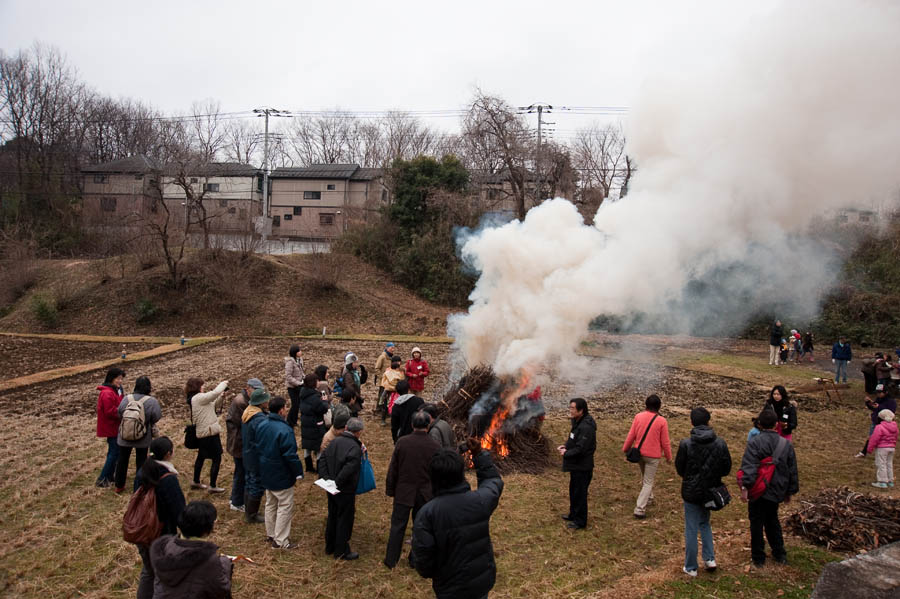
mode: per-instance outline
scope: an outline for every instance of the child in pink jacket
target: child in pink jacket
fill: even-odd
[[[887,408],[877,413],[880,420],[869,439],[868,453],[874,453],[875,458],[877,482],[872,483],[873,486],[880,488],[894,487],[893,464],[893,459],[898,436],[898,426],[894,420],[895,414]]]

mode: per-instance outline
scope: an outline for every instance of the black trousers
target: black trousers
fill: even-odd
[[[588,507],[587,503],[589,486],[592,479],[593,472],[591,469],[584,471],[571,471],[569,488],[570,502],[569,515],[575,524],[582,527],[586,526],[587,522]]]
[[[759,499],[749,503],[748,508],[751,532],[751,560],[758,565],[764,563],[766,559],[764,533],[772,550],[773,558],[778,559],[786,557],[783,536],[778,514],[779,504],[765,499]]]
[[[203,465],[205,460],[211,460],[210,483],[210,487],[216,487],[218,475],[221,463],[221,458],[223,451],[219,434],[212,436],[198,439],[199,443],[198,453],[194,463],[193,482],[199,484]]]
[[[335,495],[328,494],[328,513],[325,536],[326,553],[339,557],[350,551],[349,542],[351,537],[355,516],[355,493],[342,493]]]
[[[390,523],[390,532],[384,562],[392,568],[397,564],[401,557],[404,539],[411,512],[413,523],[419,510],[425,502],[419,495],[416,499],[416,505],[412,507],[394,503]],[[414,564],[414,557],[411,549],[409,556],[410,564]]]
[[[148,448],[135,448],[123,446],[119,446],[119,452],[115,472],[115,485],[118,490],[124,488],[127,477],[128,467],[131,455],[132,449],[134,449],[136,458],[136,472],[140,469],[147,457],[148,453]]]

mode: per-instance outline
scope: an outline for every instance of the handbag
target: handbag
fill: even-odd
[[[708,509],[714,511],[720,510],[730,503],[731,499],[731,495],[726,485],[722,483],[722,485],[708,489],[711,497],[704,506]]]
[[[626,453],[626,457],[629,462],[635,463],[639,463],[641,459],[641,455],[640,450],[654,421],[658,416],[660,414],[656,413],[648,425],[642,438],[637,448],[633,447]]]
[[[199,449],[199,440],[196,434],[196,427],[193,422],[192,413],[192,406],[190,406],[189,411],[191,419],[191,424],[184,427],[184,446],[188,449]]]
[[[367,452],[365,452],[361,460],[360,474],[356,491],[356,495],[360,495],[376,489],[376,485],[374,471],[370,461],[369,461]]]

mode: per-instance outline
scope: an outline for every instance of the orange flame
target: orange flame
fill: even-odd
[[[509,412],[506,408],[500,407],[494,415],[488,429],[481,439],[481,445],[483,449],[492,451],[500,457],[506,457],[509,453],[509,447],[500,430],[505,419]]]

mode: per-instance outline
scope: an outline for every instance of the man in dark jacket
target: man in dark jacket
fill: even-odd
[[[773,410],[765,408],[758,417],[758,422],[761,432],[748,441],[741,465],[742,475],[741,482],[742,500],[750,502],[748,508],[751,531],[751,558],[755,566],[763,566],[766,558],[763,531],[771,547],[773,557],[777,563],[788,563],[778,513],[779,503],[790,502],[791,496],[799,492],[798,473],[795,453],[791,442],[779,435],[774,429],[777,418]],[[762,496],[755,500],[749,501],[749,490],[754,484],[758,475],[761,462],[768,457],[772,457],[775,467],[771,480]]]
[[[832,352],[832,361],[835,366],[835,383],[841,382],[839,379],[843,376],[843,382],[847,383],[847,366],[850,362],[852,358],[852,351],[850,343],[846,341],[844,337],[840,337],[838,341],[833,345]]]
[[[397,383],[397,392],[399,396],[394,402],[391,413],[391,431],[393,440],[396,444],[397,439],[412,432],[411,418],[424,404],[424,400],[410,392],[408,381],[403,380]]]
[[[226,451],[232,456],[234,463],[234,471],[229,508],[234,511],[245,512],[245,475],[243,457],[242,430],[242,423],[241,419],[244,411],[249,405],[250,395],[254,390],[263,388],[262,382],[256,378],[252,378],[247,381],[245,388],[233,398],[229,407],[226,418]]]
[[[267,537],[273,547],[284,549],[292,549],[297,546],[289,541],[294,503],[294,485],[296,481],[303,478],[303,470],[297,451],[296,439],[292,428],[285,422],[288,411],[285,399],[281,397],[275,397],[269,403],[269,413],[266,419],[257,426],[256,435],[260,480],[266,494],[265,522]]]
[[[151,545],[150,554],[155,575],[153,594],[154,599],[192,599],[198,597],[227,599],[231,597],[231,581],[234,563],[227,557],[218,555],[218,547],[214,544],[204,540],[212,531],[217,515],[216,508],[208,501],[194,501],[187,505],[179,518],[178,526],[182,533],[182,538],[169,535],[160,537]]]
[[[427,403],[422,406],[421,410],[428,414],[431,418],[431,423],[428,429],[428,433],[431,438],[437,441],[442,449],[457,449],[456,437],[450,424],[445,420],[441,418],[436,404],[432,403]]]
[[[682,478],[681,494],[684,502],[685,532],[685,559],[683,571],[690,576],[696,576],[698,571],[697,554],[697,542],[698,528],[702,539],[702,555],[707,571],[714,571],[716,567],[712,530],[710,524],[711,490],[721,486],[723,477],[730,472],[732,463],[730,453],[724,440],[717,437],[715,431],[709,426],[710,414],[704,407],[698,407],[691,410],[690,419],[693,427],[689,438],[681,440],[675,460],[676,471]]]
[[[387,567],[393,569],[399,560],[411,510],[413,522],[424,504],[432,499],[433,495],[429,473],[429,465],[432,457],[441,448],[438,442],[429,436],[428,429],[431,420],[429,415],[423,411],[419,411],[412,417],[413,433],[399,439],[396,443],[388,470],[385,488],[387,497],[394,497],[390,532],[384,562]],[[414,567],[414,555],[410,551],[409,564]]]
[[[335,495],[328,493],[328,515],[325,534],[326,554],[333,554],[336,559],[353,560],[358,558],[360,554],[351,550],[349,543],[355,518],[355,500],[360,471],[362,455],[362,445],[360,437],[364,428],[362,420],[358,418],[352,418],[347,422],[346,430],[329,444],[319,457],[318,464],[318,474],[322,479],[335,481],[339,493]]]
[[[464,475],[464,463],[457,451],[441,450],[432,457],[429,470],[435,497],[423,506],[415,519],[412,544],[416,568],[420,575],[433,580],[433,589],[438,599],[454,599],[462,597],[484,598],[493,587],[496,577],[496,566],[489,531],[490,517],[497,506],[503,489],[503,482],[488,452],[483,452],[478,439],[469,439],[467,445],[472,455],[478,482],[478,490],[472,491]]]
[[[568,522],[567,527],[574,529],[586,528],[588,508],[587,504],[588,490],[592,477],[594,465],[593,457],[596,449],[596,423],[588,413],[586,401],[582,398],[575,398],[569,401],[569,413],[572,424],[570,434],[565,444],[557,448],[563,459],[563,471],[571,473],[569,487],[570,505],[569,512],[562,518]]]
[[[769,350],[769,365],[779,366],[781,362],[780,357],[781,343],[783,336],[783,327],[780,320],[776,320],[770,331]]]
[[[245,472],[245,520],[249,523],[260,523],[266,520],[258,513],[264,492],[260,479],[256,437],[256,430],[259,424],[265,420],[271,395],[261,388],[253,391],[250,396],[249,405],[241,416],[242,442],[242,450]]]

